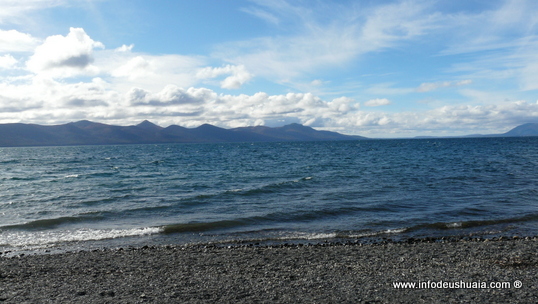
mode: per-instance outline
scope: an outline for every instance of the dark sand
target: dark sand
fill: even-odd
[[[303,246],[287,245],[269,247],[245,246],[226,248],[210,246],[185,247],[181,246],[146,247],[136,249],[104,250],[58,254],[5,257],[0,257],[0,302],[7,303],[286,303],[538,303],[538,237],[524,239],[492,240],[460,240],[445,242],[437,240],[412,240],[404,243],[356,244],[323,244]],[[432,288],[400,289],[393,287],[393,282],[420,282],[447,282],[486,284],[488,288]],[[506,288],[489,288],[491,282],[508,282]],[[522,287],[516,288],[516,281],[521,281]]]

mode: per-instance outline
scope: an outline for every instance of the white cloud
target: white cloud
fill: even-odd
[[[426,32],[434,27],[438,17],[434,14],[428,14],[426,10],[430,7],[424,2],[408,1],[400,1],[402,2],[393,3],[376,7],[369,13],[361,32],[361,42],[365,44],[365,50],[371,51],[393,46],[396,42],[415,38],[425,34]]]
[[[404,95],[418,92],[421,93],[433,91],[443,88],[465,86],[473,83],[473,80],[463,80],[459,81],[445,81],[441,82],[421,83],[418,87],[414,88],[396,88],[392,86],[396,83],[382,83],[370,85],[365,91],[366,92],[373,95]],[[382,102],[382,100],[375,99],[371,101],[373,105],[377,102]],[[384,103],[383,105],[391,103]]]
[[[280,24],[280,20],[278,17],[271,13],[259,8],[250,7],[248,8],[243,8],[242,11],[243,11],[264,20],[269,23],[276,25]]]
[[[44,41],[15,30],[0,30],[0,69],[12,69],[0,78],[0,121],[63,122],[80,118],[122,124],[131,124],[141,120],[154,118],[156,123],[195,126],[207,122],[225,127],[298,122],[317,127],[373,136],[401,132],[417,135],[423,132],[479,133],[486,129],[495,130],[538,118],[536,103],[504,101],[522,99],[521,90],[538,90],[538,40],[535,34],[538,20],[533,13],[538,7],[534,1],[499,1],[487,6],[494,9],[477,13],[463,10],[449,13],[438,12],[432,1],[394,1],[373,5],[357,2],[345,7],[335,4],[259,0],[244,11],[267,22],[272,29],[282,30],[274,35],[219,45],[211,56],[155,55],[135,51],[132,44],[108,50],[88,36],[84,30],[72,28],[66,36],[51,36]],[[421,69],[423,79],[432,73],[452,79],[462,80],[418,83],[412,71],[409,78],[394,80],[391,69],[398,69],[398,65],[388,61],[376,71],[362,70],[361,55],[370,54],[375,59],[390,57],[388,49],[399,51],[401,46],[411,53],[420,50],[420,55],[439,54],[439,70]],[[413,102],[425,96],[421,93],[458,86],[458,96],[443,97],[420,107],[429,109],[413,112],[394,113],[390,107],[371,109],[365,107],[389,105],[391,100],[379,96],[408,95],[397,103]],[[294,93],[220,94],[199,85],[214,85],[224,89],[239,89],[255,76],[294,87],[291,91],[308,93]],[[0,1],[0,20],[10,9],[13,14],[67,3],[67,1]],[[484,84],[492,79],[517,85],[488,91]],[[84,78],[67,79],[76,76],[99,76],[90,82],[70,83]],[[341,95],[350,95],[364,102],[361,109],[355,100]],[[368,79],[356,76],[367,73],[377,74]],[[353,84],[339,91],[338,85]],[[19,69],[25,61],[28,70]],[[35,54],[27,61],[27,56],[35,50]],[[30,71],[34,74],[21,75]]]
[[[154,76],[154,68],[151,67],[151,63],[142,56],[137,56],[127,61],[127,62],[111,72],[111,75],[115,77],[125,77],[131,80],[148,77]]]
[[[132,51],[133,47],[134,49],[134,44],[129,44],[131,45],[126,46],[128,45],[122,45],[122,46],[115,49],[116,52],[128,52]]]
[[[3,56],[0,56],[0,70],[3,69],[10,69],[14,67],[18,62],[19,61],[12,56],[8,54],[7,54]]]
[[[365,106],[371,107],[375,107],[380,106],[387,105],[391,104],[390,100],[384,98],[382,99],[375,99],[369,100],[364,103]]]
[[[128,103],[141,111],[147,111],[151,107],[151,113],[159,113],[160,118],[187,126],[196,126],[206,122],[227,127],[236,126],[244,126],[255,123],[259,126],[262,121],[269,123],[276,121],[294,121],[316,126],[323,126],[325,122],[339,116],[357,110],[353,99],[345,97],[336,98],[331,101],[325,101],[312,94],[290,93],[283,95],[270,95],[262,92],[251,95],[218,95],[214,91],[203,88],[190,88],[186,90],[175,86],[167,86],[161,91],[154,93],[138,88],[133,88],[126,96]]]
[[[319,79],[314,79],[316,80],[311,81],[310,85],[315,86],[322,86],[324,82],[323,81]]]
[[[523,90],[538,90],[538,82],[536,81],[538,78],[538,55],[536,55],[537,58],[531,62],[521,70],[521,86]]]
[[[244,84],[250,80],[254,76],[248,72],[244,65],[240,65],[236,66],[232,65],[225,65],[227,66],[215,68],[209,67],[201,69],[197,72],[196,76],[201,79],[215,78],[226,74],[231,75],[222,80],[220,84],[221,88],[230,89],[238,89]]]
[[[101,121],[105,121],[116,115],[122,115],[122,110],[121,99],[118,93],[110,89],[108,83],[99,78],[95,78],[90,82],[83,82],[68,84],[44,77],[34,77],[24,84],[0,84],[0,119],[4,122],[30,122],[50,124],[63,123],[75,120],[86,119]]]
[[[210,102],[217,99],[217,94],[209,89],[201,88],[190,88],[186,90],[174,85],[167,85],[164,89],[159,92],[154,94],[148,91],[138,88],[133,88],[127,93],[127,97],[129,104],[134,106],[149,105],[156,106],[179,105],[195,105]]]
[[[95,53],[95,64],[105,74],[113,77],[109,80],[116,90],[126,92],[135,87],[144,88],[145,90],[156,91],[162,89],[163,85],[172,84],[182,87],[188,87],[196,85],[200,80],[195,76],[200,67],[206,64],[205,58],[201,56],[167,55],[151,55],[129,51],[121,52],[104,50]]]
[[[334,111],[338,113],[342,113],[343,114],[353,110],[359,108],[359,104],[355,104],[355,100],[344,96],[345,97],[342,97],[336,98],[329,102],[328,103],[329,108]]]
[[[407,132],[413,135],[462,135],[479,133],[483,134],[500,133],[507,131],[507,130],[525,122],[532,122],[538,120],[538,104],[524,101],[517,101],[486,105],[466,105],[444,106],[427,111],[419,112],[411,112],[395,113],[388,116],[391,122],[387,126],[379,127],[373,133],[383,136],[392,133],[402,136]]]
[[[31,36],[31,35],[14,30],[0,30],[0,52],[10,53],[11,52],[28,52],[33,51],[35,47],[39,44],[40,40]]]
[[[28,69],[37,74],[44,74],[55,77],[70,77],[76,75],[93,75],[97,74],[97,68],[91,64],[93,61],[93,48],[105,48],[102,43],[93,41],[85,32],[82,28],[70,28],[70,33],[66,36],[57,35],[48,37],[43,44],[37,47],[33,56],[31,56],[27,63]]]
[[[538,23],[535,12],[538,8],[538,2],[530,0],[507,0],[493,3],[493,8],[489,10],[483,10],[480,12],[454,14],[450,15],[446,14],[442,17],[443,29],[450,33],[447,48],[442,51],[440,55],[449,55],[506,49],[517,49],[525,46],[529,38],[534,38],[533,29]]]
[[[20,21],[19,18],[29,12],[50,7],[58,6],[66,3],[69,0],[0,0],[0,24],[15,21],[15,22]]]
[[[459,78],[471,78],[478,83],[481,79],[490,82],[500,80],[506,82],[516,80],[521,90],[538,90],[535,79],[538,75],[536,64],[538,57],[538,41],[536,31],[538,23],[538,19],[535,13],[538,9],[538,2],[530,0],[507,0],[491,2],[488,9],[484,9],[478,12],[463,12],[456,14],[443,14],[439,19],[444,21],[436,34],[443,39],[442,48],[438,54],[450,59],[465,53],[465,60],[454,62],[448,72],[460,74]],[[440,58],[441,62],[446,58]],[[505,85],[501,81],[499,85]]]
[[[449,72],[458,74],[457,78],[471,78],[476,81],[483,79],[517,79],[522,90],[536,90],[538,42],[536,31],[538,19],[534,13],[538,8],[538,2],[526,0],[507,0],[490,2],[479,11],[468,9],[468,5],[453,5],[450,12],[432,2],[424,1],[397,1],[372,6],[362,3],[356,3],[341,5],[333,3],[329,6],[319,2],[303,6],[285,1],[253,1],[255,5],[248,7],[244,11],[269,23],[278,29],[283,29],[282,34],[220,45],[214,55],[237,65],[242,64],[255,74],[300,90],[306,87],[297,84],[302,83],[314,73],[356,62],[365,54],[390,49],[398,50],[404,43],[415,42],[422,44],[444,56],[471,54],[463,61],[453,61],[453,67],[463,64],[469,70],[444,69]],[[440,88],[467,85],[471,80],[425,83],[418,88],[392,89],[393,94],[432,91]],[[439,58],[440,62],[451,59]]]
[[[427,92],[439,89],[439,88],[454,87],[459,86],[468,85],[472,83],[472,80],[464,80],[460,81],[449,81],[430,83],[423,83],[415,90],[418,92]]]
[[[415,91],[414,89],[408,88],[394,88],[395,83],[378,83],[380,84],[375,84],[368,87],[365,91],[366,92],[373,95],[402,95],[411,93]]]
[[[337,5],[328,6],[318,3],[304,7],[293,6],[285,2],[258,2],[261,6],[254,11],[250,8],[250,13],[265,19],[266,15],[277,16],[286,16],[286,20],[299,20],[285,30],[289,34],[272,37],[259,37],[254,39],[220,45],[214,55],[237,65],[243,64],[253,73],[281,82],[289,82],[295,78],[304,77],[315,71],[342,66],[356,59],[361,55],[393,46],[400,42],[411,40],[420,36],[432,26],[433,20],[426,12],[423,2],[406,2],[384,5],[365,11]],[[261,12],[268,13],[262,16]]]
[[[188,127],[196,127],[203,123],[209,123],[223,127],[234,127],[252,125],[263,125],[278,126],[285,123],[298,122],[318,128],[374,137],[459,134],[500,132],[524,122],[538,120],[538,103],[524,101],[506,102],[498,101],[494,104],[441,106],[425,111],[395,113],[373,112],[361,110],[354,99],[342,96],[328,101],[309,93],[293,93],[274,95],[261,92],[255,94],[223,95],[206,88],[192,87],[185,89],[175,85],[167,85],[156,91],[135,87],[125,93],[108,81],[96,77],[92,81],[68,84],[44,77],[35,77],[23,84],[12,84],[0,83],[0,118],[3,122],[18,121],[37,123],[60,123],[83,119],[125,125],[133,124],[145,119],[149,119],[161,125],[177,124]],[[388,100],[378,99],[364,104],[373,105],[386,104]]]

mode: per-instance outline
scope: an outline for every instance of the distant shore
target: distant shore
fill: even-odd
[[[46,255],[0,257],[0,303],[142,303],[146,302],[165,303],[444,303],[538,303],[538,236],[514,239],[441,241],[430,239],[414,240],[398,243],[389,242],[373,244],[332,244],[260,246],[253,245],[230,247],[200,246],[168,246],[98,250]],[[403,288],[404,284],[417,284],[415,288]]]

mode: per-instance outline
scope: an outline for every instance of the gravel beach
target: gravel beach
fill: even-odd
[[[538,303],[538,237],[485,240],[476,239],[438,240],[431,239],[409,240],[403,242],[382,242],[374,244],[355,244],[325,243],[306,245],[257,246],[253,245],[222,247],[210,246],[170,246],[110,249],[53,254],[0,257],[0,302],[9,303],[270,303]],[[417,288],[396,288],[399,283],[415,283]]]

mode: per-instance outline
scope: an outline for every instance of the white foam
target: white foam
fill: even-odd
[[[369,233],[353,234],[348,235],[348,237],[353,238],[354,238],[371,237],[376,236],[380,234],[379,232],[373,232]]]
[[[53,231],[31,232],[5,232],[0,233],[0,246],[15,247],[21,247],[25,248],[29,247],[36,248],[42,248],[54,246],[61,243],[83,241],[92,241],[134,236],[139,236],[155,234],[162,232],[162,228],[158,227],[147,227],[145,228],[121,229],[85,229],[71,230]]]
[[[446,224],[446,227],[449,228],[457,228],[462,227],[462,223],[460,222],[456,222],[454,223],[450,223]]]
[[[314,234],[310,234],[305,237],[305,239],[319,239],[332,238],[336,238],[337,234],[335,233],[316,233]]]
[[[402,233],[406,231],[408,229],[404,228],[401,228],[397,229],[389,229],[385,231],[384,232],[384,233],[393,234]]]
[[[284,240],[303,239],[311,240],[318,239],[336,238],[338,234],[334,233],[302,233],[298,232],[291,235],[279,237],[278,239]]]

